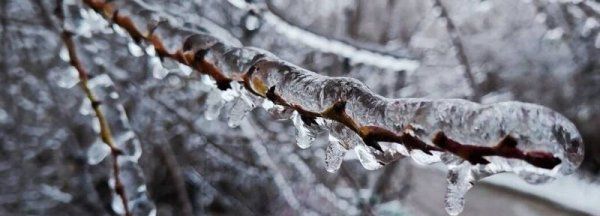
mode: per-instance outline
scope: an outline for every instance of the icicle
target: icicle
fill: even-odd
[[[116,213],[120,215],[124,215],[125,213],[125,211],[121,197],[115,194],[113,197],[111,204],[112,210]],[[111,178],[111,182],[114,182],[114,179],[115,178]],[[113,185],[112,187],[114,187],[114,184],[115,183],[110,184]]]
[[[340,167],[342,163],[344,157],[347,151],[341,144],[341,140],[335,137],[330,134],[329,137],[329,144],[326,149],[326,153],[325,158],[326,169],[328,172],[333,173],[337,171]]]
[[[296,129],[297,143],[297,144],[300,148],[305,149],[311,146],[315,139],[316,135],[319,131],[319,126],[317,125],[307,126],[301,118],[301,116],[298,112],[294,111],[292,115],[292,121]]]
[[[381,168],[383,165],[379,163],[376,157],[371,152],[368,146],[367,146],[363,144],[359,144],[361,145],[357,145],[354,149],[357,156],[360,162],[365,169],[370,170],[375,170]]]
[[[474,179],[470,167],[472,166],[468,162],[464,162],[460,165],[455,167],[450,168],[447,176],[448,186],[446,191],[445,200],[445,208],[448,214],[453,215],[457,215],[463,210],[465,202],[464,197],[467,191],[472,187],[474,183]]]
[[[249,112],[253,109],[255,105],[249,96],[243,93],[242,93],[240,97],[238,97],[230,111],[229,116],[228,123],[229,127],[235,127],[239,126],[240,123],[247,114]]]
[[[216,119],[219,115],[220,111],[224,104],[222,100],[221,93],[218,89],[214,89],[209,92],[205,102],[207,107],[205,112],[204,113],[206,119],[208,120],[212,120]]]

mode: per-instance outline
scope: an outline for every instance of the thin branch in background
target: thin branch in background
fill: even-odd
[[[453,21],[449,16],[447,10],[440,0],[433,0],[433,5],[434,9],[438,7],[440,11],[439,18],[443,19],[447,22],[445,26],[453,46],[456,50],[456,55],[459,62],[464,68],[465,75],[471,88],[473,91],[472,100],[476,101],[480,101],[481,97],[481,93],[478,85],[475,80],[472,70],[471,65],[466,54],[464,46],[458,30],[455,25]]]
[[[244,164],[245,166],[257,169],[259,171],[263,171],[267,169],[267,167],[255,163],[230,152],[226,149],[220,145],[214,142],[210,137],[198,130],[194,124],[186,114],[180,112],[176,109],[170,106],[163,101],[159,100],[155,100],[157,105],[162,107],[167,111],[173,114],[177,118],[177,122],[181,123],[194,133],[196,133],[206,138],[206,143],[212,146],[223,154],[229,157],[234,161],[238,161],[240,163]]]
[[[181,215],[188,216],[193,216],[193,208],[186,189],[185,181],[182,170],[181,170],[174,152],[169,143],[164,142],[166,143],[155,145],[158,149],[164,160],[166,167],[170,174],[171,180],[173,181],[180,206]]]
[[[128,200],[126,195],[124,186],[120,178],[120,171],[118,159],[119,155],[123,153],[116,145],[112,136],[112,134],[106,118],[100,107],[101,102],[97,100],[91,89],[88,87],[88,72],[83,66],[78,56],[75,43],[73,37],[73,33],[65,29],[63,24],[62,34],[61,37],[68,51],[70,60],[69,63],[77,70],[80,81],[80,86],[87,98],[90,102],[98,120],[100,127],[100,135],[101,139],[110,149],[113,165],[113,172],[115,183],[114,187],[115,191],[121,199],[124,211],[126,216],[131,216],[128,205]],[[64,23],[64,9],[61,0],[58,0],[56,13],[60,20]]]
[[[273,177],[273,181],[278,188],[281,195],[289,206],[296,212],[300,212],[302,204],[297,198],[291,185],[286,179],[284,175],[275,161],[271,157],[268,153],[267,148],[263,145],[264,141],[260,135],[253,130],[253,128],[257,128],[249,121],[249,119],[240,125],[246,136],[250,137],[254,137],[258,138],[258,141],[253,140],[249,141],[252,149],[259,158],[259,162],[263,164],[271,173]]]

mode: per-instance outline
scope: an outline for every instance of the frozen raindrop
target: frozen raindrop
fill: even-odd
[[[309,147],[314,141],[316,136],[315,132],[310,129],[306,127],[306,125],[303,121],[300,114],[297,112],[295,110],[292,116],[292,121],[296,129],[296,134],[297,144],[300,148],[305,149]]]
[[[42,184],[41,192],[52,199],[63,203],[70,203],[73,197],[71,194],[61,191],[60,188],[59,188],[55,186],[51,186],[46,184]]]
[[[247,15],[249,16],[245,16],[243,23],[246,30],[251,31],[257,30],[260,26],[261,25],[260,20],[259,18],[253,15]]]
[[[168,75],[169,71],[165,68],[164,68],[162,63],[161,62],[160,58],[156,57],[152,57],[150,60],[150,62],[152,70],[153,77],[157,79],[162,79]]]
[[[150,45],[146,47],[145,50],[146,54],[151,57],[155,57],[156,55],[156,51],[154,46],[152,45]]]
[[[144,53],[141,47],[136,44],[136,43],[132,41],[128,43],[128,49],[131,55],[135,57],[140,57],[144,55]]]
[[[564,33],[563,29],[559,27],[560,28],[555,28],[548,31],[545,36],[547,40],[558,40],[562,38],[564,34]]]
[[[112,92],[109,94],[110,98],[114,99],[118,99],[119,98],[119,94],[116,92]]]
[[[87,115],[91,115],[93,111],[92,108],[91,103],[86,97],[82,102],[81,107],[80,105],[79,112],[80,114],[85,116]]]
[[[52,72],[56,74],[55,75],[54,80],[56,80],[56,84],[60,87],[65,88],[70,88],[76,85],[79,81],[78,73],[76,69],[73,67],[69,67],[64,70],[55,70]]]
[[[59,53],[59,56],[63,61],[68,62],[70,61],[70,58],[68,50],[66,46],[62,46]]]
[[[110,147],[106,144],[102,142],[98,140],[92,144],[89,148],[87,152],[87,160],[88,164],[93,165],[95,165],[103,161],[110,153]]]
[[[123,28],[116,24],[114,24],[113,23],[112,28],[117,35],[124,37],[128,36],[127,32]]]
[[[121,197],[115,194],[114,195],[111,204],[111,206],[114,212],[120,215],[124,215],[125,213],[125,211]]]

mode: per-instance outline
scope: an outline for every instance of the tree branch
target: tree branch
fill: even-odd
[[[90,102],[98,120],[100,127],[100,136],[102,141],[110,148],[113,166],[112,168],[115,181],[115,187],[114,185],[115,192],[121,199],[126,216],[131,216],[128,205],[128,200],[126,195],[124,186],[120,178],[120,168],[118,158],[122,151],[118,148],[114,142],[111,131],[105,116],[100,107],[101,102],[97,100],[95,96],[88,85],[88,74],[86,70],[79,59],[72,33],[67,30],[63,27],[62,34],[61,36],[64,43],[68,50],[70,61],[69,63],[77,70],[80,81],[80,86],[87,98]],[[60,20],[64,23],[64,12],[61,0],[58,0],[56,13]]]
[[[258,56],[251,60],[240,57],[241,61],[249,61],[252,66],[246,73],[233,73],[234,71],[226,71],[233,74],[228,76],[218,67],[207,59],[205,55],[215,43],[225,47],[218,39],[208,35],[195,35],[188,37],[183,45],[183,49],[172,51],[167,50],[161,38],[152,29],[146,32],[139,29],[129,16],[118,13],[112,4],[102,0],[83,0],[87,5],[127,31],[134,40],[147,42],[153,46],[160,57],[173,59],[215,79],[220,90],[231,88],[231,82],[241,82],[246,90],[256,95],[270,100],[277,104],[296,111],[300,114],[305,124],[310,125],[316,123],[315,118],[322,118],[341,123],[351,130],[357,133],[366,144],[378,150],[383,150],[377,143],[382,142],[392,142],[404,145],[408,149],[420,150],[430,155],[432,151],[448,152],[474,164],[485,164],[489,162],[483,156],[496,156],[521,159],[535,166],[550,169],[560,163],[560,159],[547,152],[534,151],[525,153],[514,145],[507,145],[502,142],[497,146],[490,147],[461,144],[451,139],[440,139],[446,136],[441,131],[432,142],[437,146],[428,145],[414,134],[419,130],[409,125],[405,126],[399,134],[383,127],[369,124],[362,125],[348,114],[346,105],[349,100],[380,100],[380,96],[368,92],[362,95],[368,99],[361,98],[339,99],[321,111],[312,111],[307,104],[295,104],[282,97],[281,93],[278,93],[275,85],[294,85],[289,83],[277,83],[270,86],[268,79],[281,79],[285,76],[317,76],[310,72],[279,60],[274,60],[267,56],[261,60]],[[340,80],[341,84],[352,91],[364,91],[357,81]],[[569,144],[579,148],[580,140],[573,141],[569,140]],[[572,129],[570,125],[560,125],[568,129]],[[275,75],[280,70],[288,73]],[[339,89],[334,95],[342,94]],[[175,28],[174,31],[184,31]],[[549,115],[556,115],[550,111]],[[242,51],[251,52],[242,48]],[[271,75],[279,78],[270,78]],[[364,112],[359,115],[368,115]],[[158,28],[166,28],[164,25]],[[323,89],[325,87],[315,87]]]

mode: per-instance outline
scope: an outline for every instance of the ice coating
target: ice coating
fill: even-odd
[[[366,86],[357,80],[349,78],[337,78],[320,75],[279,59],[269,53],[255,49],[239,48],[229,48],[222,42],[211,41],[207,44],[196,45],[187,43],[188,47],[202,47],[190,50],[205,52],[216,46],[211,58],[203,59],[216,66],[230,76],[246,77],[247,89],[253,93],[265,97],[269,89],[275,89],[274,93],[289,105],[300,107],[307,112],[322,113],[339,101],[346,101],[344,112],[359,125],[381,127],[399,134],[409,129],[411,134],[428,145],[434,145],[433,140],[437,133],[442,132],[450,139],[459,143],[475,146],[495,147],[506,137],[514,138],[517,144],[516,148],[524,152],[546,152],[559,159],[561,163],[551,169],[537,167],[524,160],[493,156],[484,157],[490,164],[472,164],[449,152],[437,152],[430,155],[418,150],[409,151],[395,143],[380,143],[383,153],[366,145],[356,133],[348,128],[341,129],[327,125],[330,135],[330,145],[326,148],[326,169],[331,172],[340,167],[345,149],[354,149],[359,160],[366,169],[377,169],[387,162],[400,158],[400,155],[409,156],[419,163],[428,164],[442,161],[449,169],[448,188],[446,198],[446,208],[449,214],[457,214],[462,211],[464,203],[464,195],[474,182],[490,175],[503,172],[513,172],[530,183],[542,183],[555,179],[559,174],[566,175],[572,173],[583,159],[583,145],[581,137],[574,125],[559,113],[542,106],[514,101],[491,104],[480,104],[460,99],[433,99],[411,98],[389,99],[375,94]],[[294,112],[292,119],[297,129],[298,145],[302,148],[308,148],[314,139],[314,134],[310,129],[310,122],[303,121],[299,112]],[[236,59],[236,61],[222,59]]]
[[[334,78],[320,75],[279,59],[267,52],[252,48],[236,47],[239,43],[230,41],[226,43],[217,38],[228,38],[222,35],[196,34],[185,41],[182,51],[194,54],[193,64],[202,64],[200,71],[209,75],[216,80],[220,90],[228,91],[228,86],[222,84],[243,83],[246,90],[253,94],[266,97],[268,90],[276,88],[275,93],[288,104],[310,113],[321,113],[329,109],[338,101],[345,101],[344,112],[358,125],[380,127],[395,133],[403,133],[407,130],[421,141],[431,145],[435,135],[442,132],[450,139],[466,145],[494,147],[506,136],[514,138],[518,149],[525,152],[535,151],[549,153],[560,160],[560,164],[551,169],[540,168],[519,159],[509,159],[497,156],[485,156],[491,163],[474,165],[449,152],[445,152],[428,155],[418,150],[409,151],[395,143],[379,143],[382,153],[363,143],[358,136],[335,136],[336,131],[330,131],[332,144],[357,143],[352,145],[365,168],[377,168],[382,158],[398,158],[398,154],[406,155],[424,163],[443,162],[451,170],[448,178],[449,184],[446,205],[449,213],[458,214],[462,209],[464,195],[472,183],[484,177],[501,172],[513,172],[532,183],[541,183],[553,179],[559,174],[571,174],[583,159],[583,144],[580,136],[573,124],[561,115],[545,107],[519,102],[510,102],[482,105],[464,100],[450,99],[440,100],[416,99],[387,99],[373,93],[365,85],[354,79],[346,78]],[[335,170],[343,154],[335,153],[333,146],[327,159],[331,165],[328,169]],[[300,130],[312,125],[296,113],[293,118],[295,126]],[[309,147],[310,141],[300,146]],[[164,28],[161,32],[170,32]],[[172,32],[183,32],[179,29]]]
[[[461,99],[450,99],[434,100],[414,98],[394,99],[387,99],[374,94],[365,86],[358,81],[347,78],[332,78],[316,74],[279,60],[265,60],[254,65],[258,68],[253,77],[262,81],[264,86],[277,86],[278,93],[285,101],[315,112],[321,112],[332,106],[336,101],[343,100],[347,102],[346,113],[360,125],[376,125],[400,133],[408,127],[421,140],[431,145],[434,135],[441,131],[457,142],[471,145],[492,147],[497,145],[505,136],[516,138],[518,150],[527,151],[541,151],[548,152],[562,161],[559,165],[550,170],[534,166],[525,161],[494,156],[486,157],[491,163],[484,165],[472,165],[449,153],[428,155],[418,151],[413,151],[409,154],[415,161],[428,163],[442,161],[449,167],[446,209],[449,214],[456,215],[462,211],[464,204],[464,195],[476,181],[493,174],[504,172],[513,172],[530,183],[543,183],[554,179],[559,173],[564,175],[572,173],[583,159],[583,145],[581,137],[573,124],[560,114],[542,106],[519,102],[506,102],[483,105]],[[366,169],[375,169],[379,167],[374,155],[363,143],[355,146],[356,155]]]
[[[375,94],[366,86],[355,79],[327,77],[301,68],[255,49],[244,52],[242,47],[235,50],[222,55],[230,57],[236,53],[245,53],[242,57],[228,66],[220,64],[220,69],[251,74],[249,89],[257,94],[265,95],[268,88],[275,86],[277,95],[290,104],[294,104],[312,112],[323,112],[339,100],[346,101],[345,112],[360,125],[381,127],[400,134],[409,127],[415,137],[430,145],[436,133],[441,132],[454,141],[468,145],[494,147],[506,136],[516,139],[518,149],[524,152],[535,151],[547,152],[560,159],[561,163],[552,169],[539,168],[523,160],[492,156],[484,158],[491,163],[473,165],[450,153],[446,152],[429,155],[417,150],[409,151],[395,148],[393,143],[385,145],[384,152],[378,152],[364,144],[356,134],[352,137],[329,127],[330,135],[330,144],[326,150],[327,171],[335,171],[341,164],[344,148],[339,148],[345,144],[349,149],[353,148],[359,159],[366,169],[376,169],[381,167],[382,158],[390,160],[399,158],[399,154],[409,156],[418,162],[427,164],[441,161],[449,167],[448,188],[446,198],[446,208],[449,214],[458,214],[463,210],[464,196],[473,183],[492,174],[504,172],[514,172],[530,183],[543,183],[556,178],[558,174],[571,174],[583,159],[583,145],[581,137],[573,124],[560,114],[542,106],[514,101],[484,105],[460,99],[443,99],[437,100],[414,98],[388,99]],[[306,124],[296,112],[292,118],[298,132],[298,145],[306,149],[315,138],[309,135]],[[224,44],[217,42],[213,46],[223,50]]]
[[[542,106],[519,102],[506,102],[483,105],[460,99],[444,99],[436,100],[413,98],[389,99],[376,95],[360,82],[349,78],[333,78],[320,75],[279,60],[265,60],[254,65],[257,69],[253,77],[262,81],[264,86],[277,86],[278,94],[288,102],[299,105],[308,110],[316,112],[323,111],[339,100],[347,101],[346,113],[361,125],[377,125],[396,132],[400,132],[409,126],[413,128],[417,137],[430,145],[435,133],[442,131],[450,138],[464,144],[483,146],[494,146],[504,137],[509,135],[517,139],[519,149],[550,152],[564,162],[552,170],[528,170],[541,174],[552,174],[558,171],[564,174],[569,174],[581,163],[583,150],[581,137],[573,124],[560,114]],[[506,171],[522,172],[523,167],[533,167],[522,161],[493,157],[488,159],[494,163],[509,163]]]

